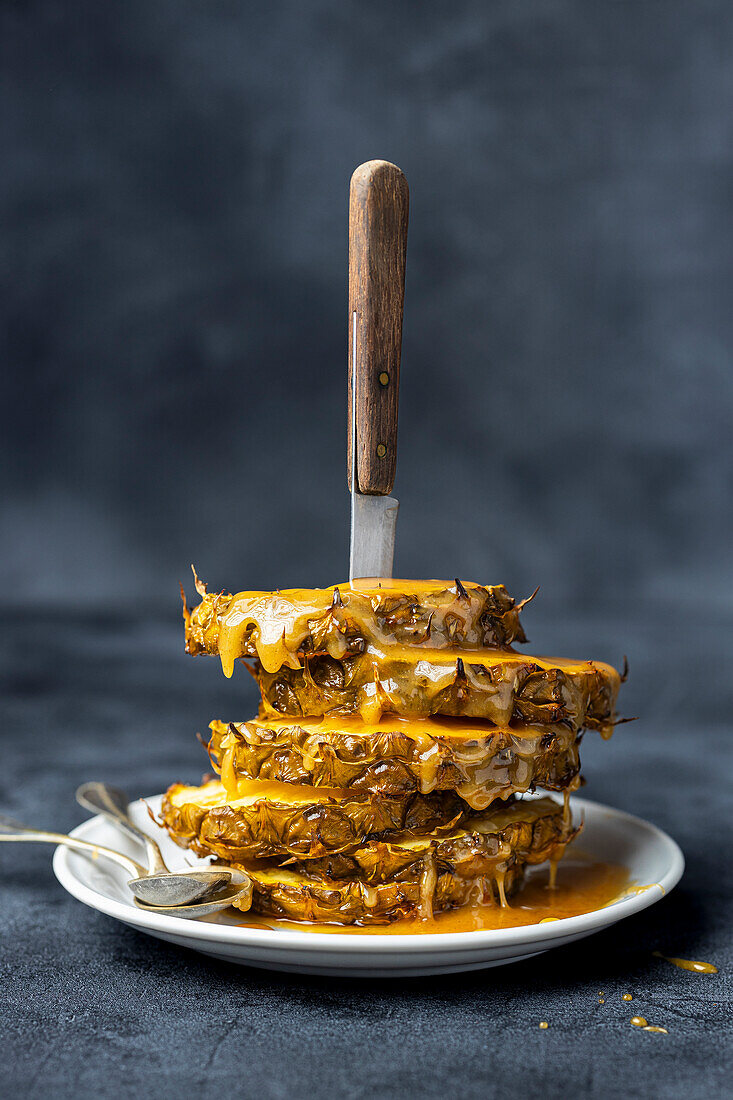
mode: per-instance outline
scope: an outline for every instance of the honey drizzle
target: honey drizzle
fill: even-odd
[[[681,969],[691,972],[711,974],[718,973],[718,968],[713,964],[700,961],[690,960],[677,957],[669,957],[664,955],[658,951],[654,951],[653,955],[666,961]]]
[[[499,897],[500,904],[502,908],[508,908],[508,903],[506,895],[504,882],[505,878],[505,872],[496,870],[495,881]]]
[[[422,920],[433,920],[433,901],[437,879],[437,867],[434,847],[432,845],[425,853],[422,860],[423,866],[420,879],[420,891],[419,910]]]
[[[323,768],[332,751],[332,735],[359,736],[368,748],[370,738],[377,745],[381,735],[404,737],[407,743],[400,751],[418,781],[421,793],[430,793],[437,788],[440,769],[447,761],[458,774],[455,790],[475,810],[484,810],[498,799],[504,799],[513,793],[526,793],[535,778],[531,760],[536,758],[541,731],[529,726],[517,729],[489,727],[474,720],[444,718],[412,719],[378,717],[367,723],[352,716],[340,718],[297,718],[253,721],[226,728],[222,722],[212,722],[210,726],[216,748],[212,761],[228,791],[235,791],[238,774],[246,771],[244,742],[256,749],[263,743],[262,731],[267,731],[267,742],[284,743],[292,730],[300,736],[299,751],[304,770],[310,773]],[[571,761],[578,758],[574,732],[559,728],[555,736],[556,752]],[[575,775],[563,792],[565,826],[570,824],[570,796],[579,786],[579,777]],[[376,697],[384,690],[378,683],[372,686]],[[508,741],[507,749],[498,751]]]
[[[284,667],[299,668],[302,645],[314,629],[322,633],[326,651],[335,659],[342,659],[347,649],[345,635],[355,623],[363,638],[370,644],[386,648],[394,644],[393,636],[379,626],[379,612],[386,594],[428,596],[426,606],[430,606],[430,597],[442,593],[443,599],[431,610],[429,638],[437,631],[444,639],[436,644],[445,648],[451,633],[445,624],[460,622],[468,649],[480,648],[485,634],[481,624],[490,591],[472,583],[459,587],[447,581],[412,581],[374,578],[324,589],[306,590],[298,589],[263,592],[244,591],[227,598],[207,596],[205,587],[196,586],[204,601],[226,600],[225,606],[212,623],[212,608],[198,621],[205,632],[218,624],[218,650],[225,675],[231,678],[236,660],[241,656],[245,637],[250,637],[258,657],[266,671],[273,673]],[[497,615],[497,619],[516,617],[520,609],[512,604]],[[202,615],[203,606],[192,613]]]
[[[655,1033],[668,1034],[668,1029],[654,1025],[649,1025],[645,1017],[639,1016],[633,1016],[630,1021],[632,1025],[645,1031]]]

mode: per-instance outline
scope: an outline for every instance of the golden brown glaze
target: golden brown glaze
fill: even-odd
[[[394,644],[428,649],[504,647],[525,639],[519,621],[520,608],[501,585],[485,587],[468,582],[391,580],[362,580],[322,589],[294,589],[271,592],[209,593],[197,579],[201,602],[192,611],[184,606],[186,649],[192,655],[206,653],[220,656],[225,675],[231,676],[237,658],[256,658],[269,674],[283,667],[299,668],[306,654],[323,654],[338,660],[363,652],[368,644],[386,648]]]
[[[373,884],[417,875],[428,852],[434,859],[438,873],[450,872],[464,878],[495,877],[518,863],[532,865],[549,861],[557,863],[562,857],[566,846],[580,831],[564,813],[563,806],[548,797],[501,804],[470,818],[444,836],[397,836],[382,840],[368,840],[352,853],[298,862],[294,867],[305,875],[333,879],[357,879]]]
[[[654,956],[661,958],[679,968],[691,972],[698,973],[713,974],[718,973],[718,968],[714,965],[710,963],[694,960],[689,960],[677,957],[669,957],[664,955],[657,951],[653,951]]]
[[[546,727],[496,728],[476,720],[448,718],[407,719],[389,715],[369,724],[354,716],[319,718],[263,718],[241,723],[212,722],[208,748],[213,767],[219,772],[228,791],[235,792],[238,778],[245,777],[340,788],[354,788],[391,796],[417,791],[454,790],[474,809],[483,810],[495,799],[504,799],[537,786],[552,790],[575,789],[579,783],[579,734],[564,723]]]
[[[355,925],[408,932],[478,927],[501,927],[552,920],[605,905],[613,873],[599,870],[593,883],[577,872],[572,890],[558,862],[576,833],[569,814],[568,793],[580,786],[578,748],[585,728],[610,736],[616,723],[615,703],[621,677],[611,666],[598,662],[522,656],[511,645],[525,639],[519,621],[520,607],[503,588],[444,581],[363,580],[324,589],[212,594],[196,579],[200,602],[192,611],[184,606],[187,652],[218,654],[227,677],[241,658],[255,677],[262,697],[259,718],[243,723],[212,722],[208,751],[221,780],[196,788],[172,786],[162,807],[166,826],[179,844],[247,870],[253,880],[253,920],[294,919],[338,929]],[[506,899],[520,888],[526,869],[544,861],[550,866],[541,888],[534,876],[518,902],[519,917]],[[563,791],[564,803],[517,797],[538,787]]]
[[[232,818],[242,803],[211,805],[216,793],[204,789],[172,789],[163,816],[174,838],[189,844],[201,855],[216,855],[230,864],[246,868],[254,884],[253,911],[315,919],[326,919],[365,923],[397,919],[419,911],[424,918],[451,906],[497,900],[505,906],[507,894],[518,885],[525,866],[551,860],[556,863],[577,832],[561,805],[548,798],[505,804],[442,831],[431,826],[429,834],[410,827],[397,834],[350,836],[351,845],[324,854],[320,826],[317,844],[310,833],[310,848],[304,850],[303,827],[293,829],[285,842],[283,824],[278,825],[276,847],[282,848],[279,860],[264,862],[254,857],[250,822]],[[269,814],[266,827],[259,816],[254,823],[260,847],[271,822]],[[285,844],[294,851],[295,858],[283,858]],[[344,840],[343,823],[339,819],[339,842]],[[352,829],[359,823],[350,806]]]
[[[349,935],[416,935],[480,931],[541,924],[598,910],[615,901],[628,883],[628,869],[616,864],[583,861],[567,856],[561,864],[556,889],[548,889],[546,868],[533,868],[528,871],[522,884],[515,884],[508,892],[510,903],[505,908],[493,901],[486,904],[474,901],[436,912],[434,919],[423,919],[414,913],[392,922],[364,926],[337,923],[326,914],[324,923],[318,918],[308,918],[313,921],[280,919],[248,913],[241,927],[275,928]]]
[[[332,791],[287,784],[242,780],[237,798],[230,798],[221,783],[210,782],[196,788],[175,784],[167,792],[162,807],[163,822],[174,840],[203,856],[213,855],[230,862],[273,857],[319,857],[353,850],[374,834],[385,835],[407,831],[417,833],[448,831],[466,816],[467,808],[453,792],[441,792],[429,795],[414,794],[395,798],[375,797],[366,792],[354,790]]]
[[[253,880],[252,913],[305,921],[389,926],[392,921],[404,922],[405,918],[416,917],[425,919],[452,908],[474,904],[487,906],[501,904],[516,891],[522,880],[522,868],[518,864],[501,877],[500,886],[488,878],[479,882],[449,874],[437,876],[431,891],[430,911],[425,912],[425,901],[420,879],[415,878],[371,886],[359,881],[337,882],[317,882],[281,868],[266,872],[247,869]]]
[[[620,682],[620,674],[606,663],[555,658],[526,657],[511,651],[486,650],[469,653],[456,650],[420,651],[400,646],[383,651],[369,650],[359,656],[338,661],[328,657],[313,657],[301,668],[283,668],[270,674],[257,662],[253,672],[260,688],[264,716],[340,716],[357,713],[368,724],[390,713],[409,718],[442,715],[480,719],[502,728],[511,724],[550,725],[563,722],[576,731],[584,727],[598,729],[604,737],[611,736],[615,720],[615,702]]]

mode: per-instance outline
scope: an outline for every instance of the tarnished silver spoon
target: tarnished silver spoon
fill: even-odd
[[[23,825],[4,815],[0,815],[0,842],[39,842],[65,846],[96,859],[100,857],[106,858],[122,867],[131,877],[128,884],[131,888],[139,885],[149,879],[151,885],[150,896],[159,898],[159,903],[146,904],[135,898],[135,903],[142,908],[159,913],[190,919],[203,916],[230,907],[236,898],[242,911],[250,907],[252,896],[252,882],[245,873],[234,869],[227,870],[228,881],[220,891],[195,904],[165,904],[165,874],[149,876],[145,867],[132,858],[112,849],[63,834],[34,829]],[[190,875],[208,875],[207,871],[190,871]]]
[[[189,905],[206,900],[210,894],[217,892],[232,882],[232,871],[227,868],[216,868],[176,872],[169,871],[156,841],[137,826],[129,814],[129,800],[123,791],[104,783],[95,781],[83,784],[76,790],[76,799],[79,804],[95,813],[100,813],[112,821],[124,832],[134,840],[144,845],[147,859],[147,872],[143,877],[130,881],[129,886],[136,898],[148,905],[159,906]]]
[[[135,906],[141,910],[155,913],[170,914],[188,919],[203,917],[232,905],[235,899],[239,902],[237,908],[244,912],[251,906],[253,889],[251,880],[242,872],[233,872],[233,882],[214,896],[196,904],[180,906],[173,908],[162,906],[149,905],[135,898]],[[234,882],[234,875],[240,875],[247,880],[248,886]]]

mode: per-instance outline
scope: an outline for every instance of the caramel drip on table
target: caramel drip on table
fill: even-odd
[[[669,962],[679,968],[688,971],[698,973],[718,973],[718,968],[712,964],[700,961],[691,960],[675,957],[669,957],[664,955],[658,951],[654,951],[653,955]]]
[[[668,1034],[667,1029],[658,1026],[650,1025],[644,1017],[640,1016],[631,1017],[631,1024],[644,1030],[650,1032]]]

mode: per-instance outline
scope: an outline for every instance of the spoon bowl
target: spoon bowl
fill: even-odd
[[[242,902],[241,908],[245,910],[250,907],[252,898],[252,881],[242,872],[232,871],[231,875],[232,879],[231,883],[218,892],[204,900],[193,904],[172,906],[148,904],[135,897],[135,905],[142,910],[148,912],[174,916],[186,919],[197,919],[225,909],[231,906],[236,899]]]
[[[209,870],[199,870],[182,873],[171,872],[151,874],[129,880],[128,885],[137,900],[148,906],[168,908],[173,907],[190,907],[193,903],[207,901],[210,897],[233,883],[233,872],[227,869],[213,868]]]

